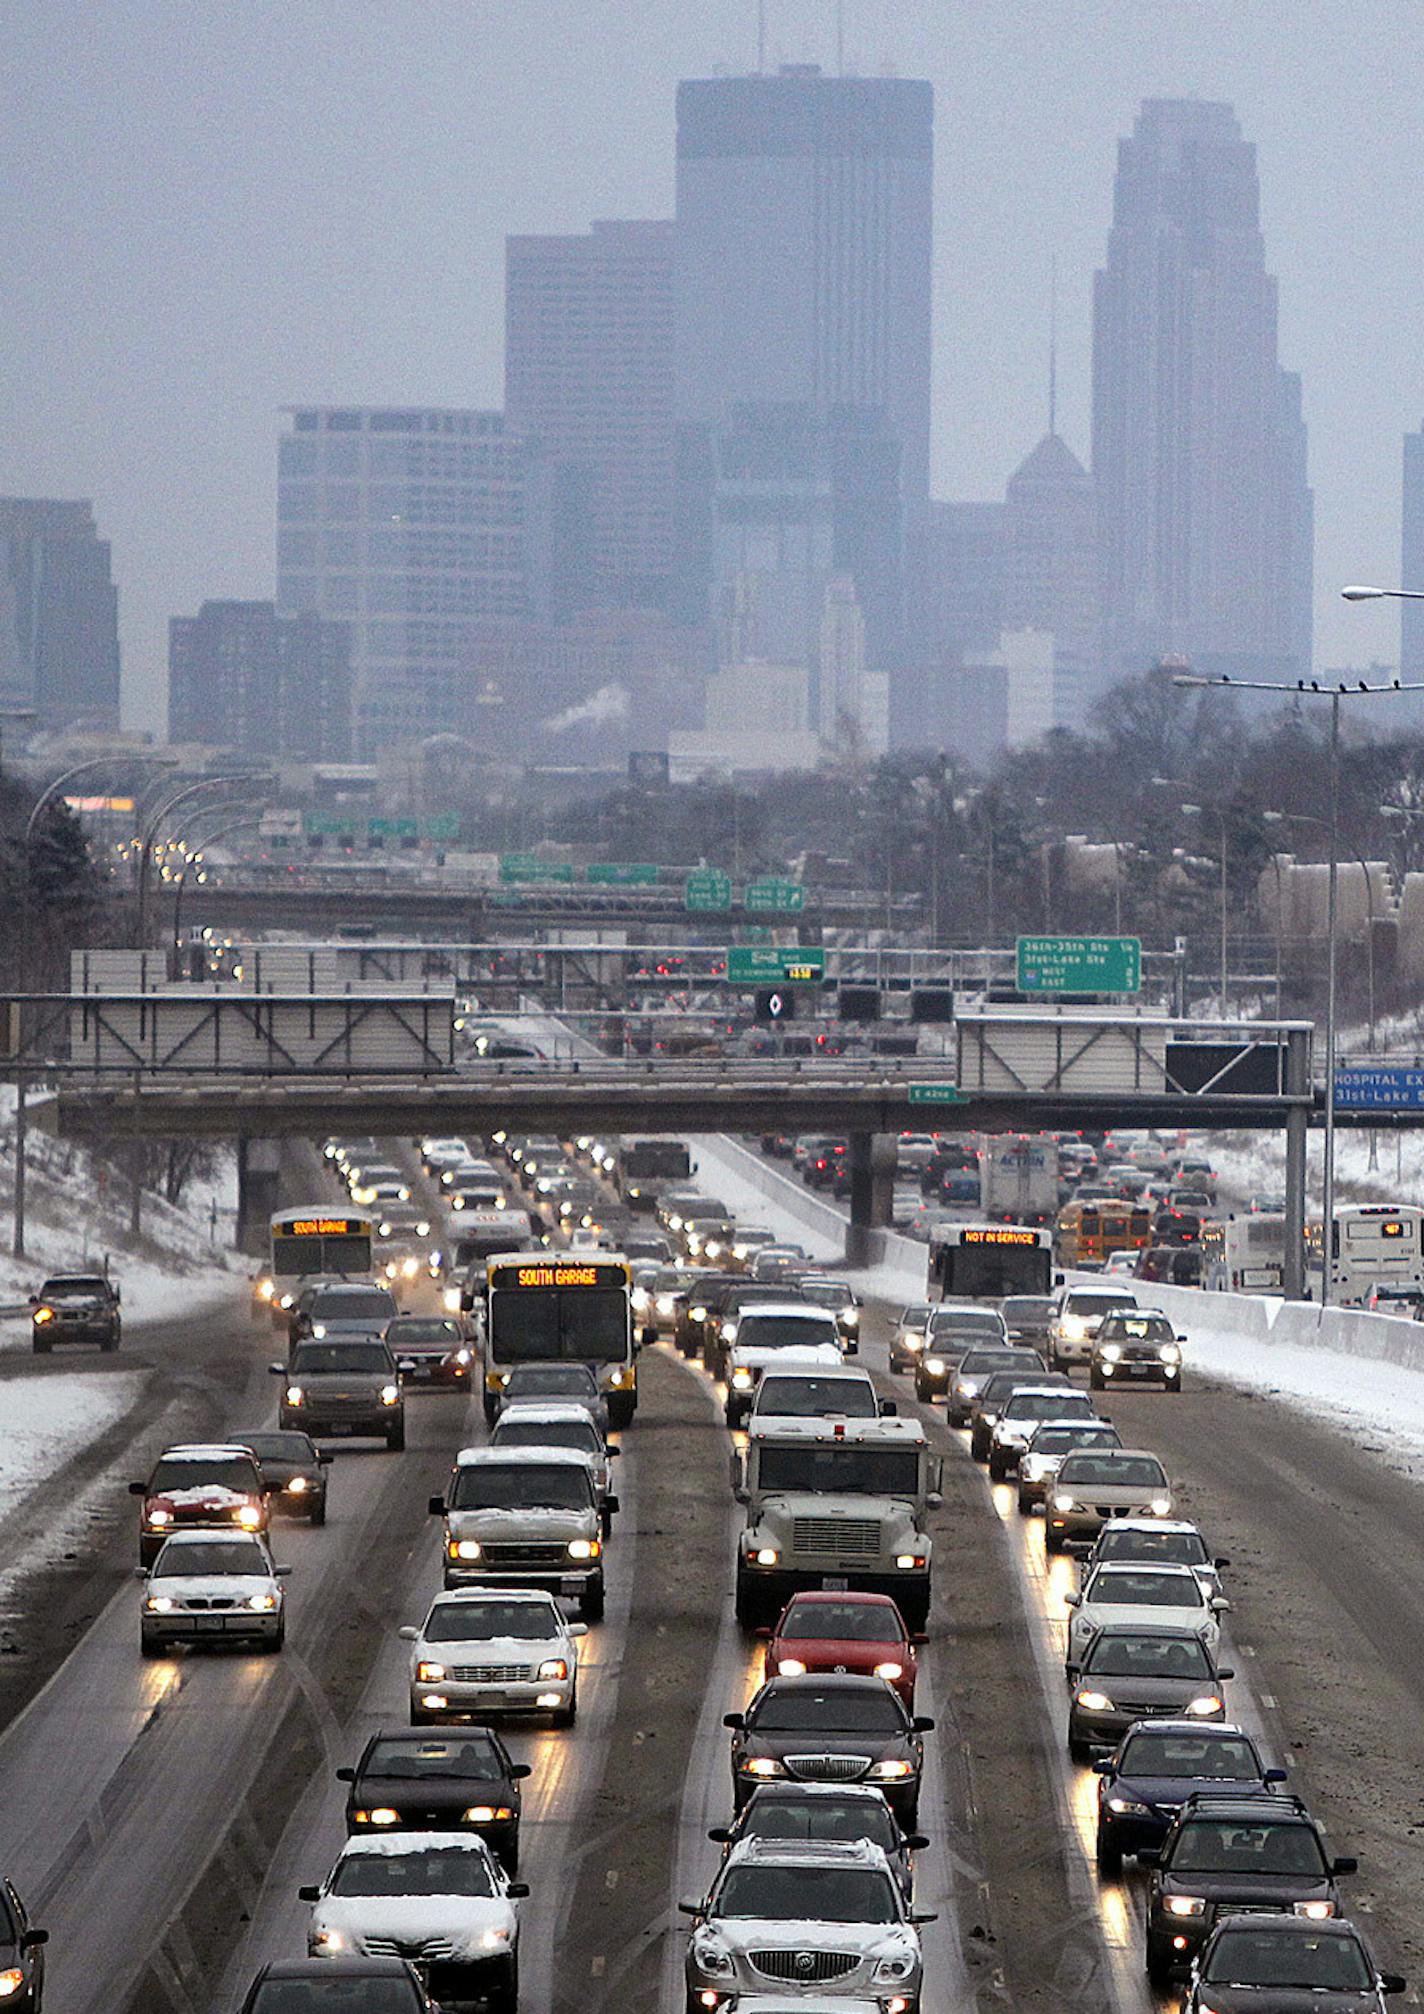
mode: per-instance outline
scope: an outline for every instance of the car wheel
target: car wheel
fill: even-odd
[[[493,1427],[497,1416],[497,1404],[491,1399],[487,1397],[483,1402],[484,1417],[487,1428]]]
[[[1120,1876],[1123,1864],[1123,1854],[1120,1844],[1112,1838],[1109,1830],[1099,1823],[1096,1839],[1096,1863],[1101,1873],[1110,1877]]]
[[[753,1631],[762,1621],[763,1603],[759,1591],[740,1570],[737,1576],[735,1598],[735,1615],[740,1628]]]
[[[1089,1379],[1089,1388],[1094,1391],[1102,1391],[1105,1387],[1106,1381],[1096,1368],[1090,1370]]]
[[[141,1655],[145,1658],[154,1658],[166,1654],[161,1640],[146,1631],[142,1631],[140,1641],[140,1647]]]
[[[1021,1515],[1030,1515],[1033,1508],[1033,1498],[1021,1487],[1017,1494],[1017,1507]]]
[[[1173,1968],[1170,1951],[1159,1940],[1148,1935],[1145,1952],[1145,1968],[1148,1978],[1154,1986],[1164,1987],[1170,1984]]]
[[[1067,1743],[1070,1760],[1076,1764],[1086,1765],[1090,1759],[1091,1752],[1090,1745],[1080,1738],[1070,1734]]]
[[[988,1458],[988,1446],[987,1435],[981,1434],[977,1428],[971,1435],[970,1449],[972,1458],[976,1461],[982,1463]]]
[[[586,1583],[579,1597],[579,1610],[581,1619],[588,1621],[599,1621],[604,1617],[606,1596],[604,1580],[601,1576]]]
[[[403,1451],[406,1445],[405,1426],[403,1418],[399,1423],[387,1429],[385,1437],[387,1450],[391,1452]]]
[[[575,1689],[570,1698],[568,1706],[554,1715],[554,1724],[563,1727],[570,1727],[575,1724],[577,1717],[577,1694]],[[513,1867],[509,1870],[513,1873]]]
[[[998,1454],[990,1453],[988,1460],[988,1471],[991,1480],[997,1483],[1005,1480],[1007,1471],[1003,1460]]]
[[[33,1341],[33,1349],[35,1354],[50,1354],[53,1346],[48,1338],[41,1339],[37,1334]]]
[[[519,1994],[518,1961],[516,1956],[510,1959],[507,1969],[499,1984],[488,1997],[487,2005],[491,2014],[516,2014]]]
[[[285,1642],[285,1621],[282,1622],[273,1636],[265,1641],[263,1648],[273,1654],[281,1652]]]
[[[1048,1554],[1053,1555],[1060,1554],[1063,1550],[1064,1542],[1062,1536],[1047,1528],[1045,1528],[1045,1548]]]
[[[327,1511],[326,1497],[324,1491],[320,1496],[314,1499],[309,1514],[309,1521],[312,1526],[322,1526],[326,1523]]]
[[[100,1346],[102,1353],[110,1353],[118,1350],[120,1345],[119,1334],[115,1332],[102,1341]]]

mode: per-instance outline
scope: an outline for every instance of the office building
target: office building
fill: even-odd
[[[587,235],[513,237],[506,240],[505,410],[510,423],[537,437],[564,495],[583,519],[583,544],[572,576],[555,584],[570,614],[589,608],[665,606],[672,560],[673,433],[673,224],[669,221],[597,221]]]
[[[827,472],[839,497],[831,562],[809,603],[814,615],[804,662],[814,662],[821,600],[830,571],[850,573],[866,624],[867,661],[875,671],[902,672],[919,607],[915,595],[923,570],[929,458],[933,93],[927,82],[823,76],[815,66],[787,66],[777,74],[684,82],[677,93],[676,344],[675,411],[679,429],[678,574],[685,617],[700,621],[728,580],[726,522],[733,505],[744,521],[758,500],[728,495],[729,440],[767,420],[781,452],[799,435],[807,480],[820,498]],[[792,535],[792,505],[783,492],[796,475],[787,469],[765,511]],[[823,503],[815,499],[816,536],[824,526]],[[802,623],[804,602],[788,620]]]
[[[349,624],[308,613],[281,616],[269,601],[206,601],[197,615],[169,621],[169,740],[173,743],[215,744],[246,754],[296,761],[347,761],[352,747],[351,633]]]
[[[279,444],[277,605],[283,615],[310,613],[347,622],[351,627],[355,752],[362,758],[443,731],[478,731],[480,719],[479,635],[491,623],[519,624],[547,614],[550,577],[561,564],[546,470],[535,442],[496,411],[316,407],[292,409]]]
[[[1113,675],[1139,674],[1167,654],[1185,658],[1201,671],[1296,676],[1309,671],[1312,516],[1298,382],[1278,363],[1276,283],[1265,268],[1255,153],[1228,104],[1154,100],[1143,105],[1132,136],[1120,142],[1107,261],[1096,277],[1094,308],[1093,475],[1098,494],[1107,654]]]
[[[1006,505],[999,501],[934,501],[929,505],[925,600],[927,638],[930,655],[939,660],[993,649],[1004,623],[1008,589],[1008,534]]]
[[[1095,492],[1091,477],[1056,431],[1049,431],[1012,475],[1006,487],[1004,522],[1006,539],[1003,626],[1009,632],[1030,631],[1049,634],[1053,641],[1051,724],[1082,731],[1103,686]],[[1023,738],[1022,716],[1015,715],[1011,699],[1011,732]]]
[[[116,588],[112,579],[110,545],[99,537],[91,502],[0,497],[0,698],[8,708],[34,710],[40,728],[82,727],[117,731],[120,714],[120,665]]]

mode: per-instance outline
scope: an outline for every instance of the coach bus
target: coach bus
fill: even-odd
[[[944,1299],[996,1300],[1013,1295],[1048,1295],[1052,1284],[1052,1232],[1046,1227],[994,1224],[940,1223],[932,1229],[929,1248],[928,1290]]]
[[[493,1421],[500,1391],[513,1367],[522,1363],[581,1362],[592,1368],[606,1401],[610,1427],[624,1427],[632,1420],[638,1398],[631,1300],[631,1267],[621,1255],[523,1252],[491,1257],[486,1274],[485,1362],[485,1413]]]

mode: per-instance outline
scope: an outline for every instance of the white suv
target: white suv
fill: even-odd
[[[1135,1311],[1139,1304],[1135,1294],[1127,1289],[1102,1286],[1072,1286],[1061,1291],[1050,1319],[1049,1340],[1050,1363],[1053,1368],[1065,1369],[1074,1363],[1088,1364],[1092,1359],[1094,1339],[1104,1316],[1110,1312]]]

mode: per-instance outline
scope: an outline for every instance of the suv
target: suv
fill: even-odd
[[[258,1462],[246,1446],[222,1444],[195,1444],[170,1447],[160,1456],[147,1481],[130,1483],[130,1493],[142,1500],[139,1549],[141,1565],[151,1567],[166,1540],[177,1530],[239,1531],[266,1534],[269,1522],[269,1507]]]
[[[969,1424],[973,1406],[988,1376],[1004,1370],[1019,1370],[1027,1378],[1044,1375],[1045,1368],[1042,1358],[1032,1349],[1004,1343],[975,1347],[967,1352],[950,1378],[947,1390],[947,1417],[951,1427],[962,1428]]]
[[[587,1457],[568,1449],[463,1449],[457,1457],[445,1495],[430,1497],[430,1513],[444,1519],[444,1586],[512,1586],[577,1597],[584,1619],[600,1620],[606,1605],[601,1514],[617,1512],[617,1497],[607,1494],[600,1503],[593,1467]]]
[[[396,1362],[385,1342],[376,1336],[330,1340],[302,1339],[293,1344],[288,1362],[269,1365],[271,1373],[284,1379],[279,1409],[279,1427],[317,1434],[368,1435],[385,1439],[388,1450],[399,1451],[405,1446],[404,1394]]]
[[[1093,1286],[1073,1286],[1061,1290],[1050,1322],[1049,1343],[1050,1362],[1055,1368],[1065,1369],[1074,1363],[1087,1363],[1091,1358],[1094,1338],[1104,1317],[1111,1312],[1136,1310],[1139,1304],[1132,1290]]]
[[[725,1416],[728,1427],[739,1428],[750,1410],[761,1377],[771,1365],[838,1368],[845,1354],[855,1354],[856,1344],[842,1345],[836,1316],[831,1310],[793,1302],[779,1302],[749,1307],[723,1324],[722,1336],[727,1346]]]
[[[969,1410],[970,1452],[973,1460],[987,1463],[993,1430],[1008,1399],[1015,1391],[1031,1387],[1037,1390],[1060,1390],[1067,1396],[1074,1392],[1067,1374],[1045,1371],[1040,1363],[1025,1370],[1013,1369],[990,1372],[971,1401]]]
[[[78,1274],[53,1276],[44,1282],[38,1294],[30,1296],[32,1342],[34,1353],[49,1353],[56,1342],[94,1342],[105,1352],[118,1350],[121,1339],[120,1288],[105,1275]]]
[[[1167,1316],[1155,1310],[1119,1311],[1105,1315],[1092,1342],[1089,1372],[1090,1388],[1103,1391],[1108,1385],[1147,1381],[1158,1382],[1168,1391],[1181,1392],[1182,1340]]]
[[[1218,1919],[1239,1910],[1280,1912],[1306,1918],[1328,1919],[1341,1913],[1336,1877],[1356,1872],[1357,1861],[1330,1855],[1321,1828],[1298,1797],[1286,1794],[1246,1797],[1197,1793],[1186,1800],[1160,1848],[1140,1849],[1138,1860],[1152,1869],[1146,1924],[1146,1971],[1154,1984],[1166,1985],[1174,1972],[1188,1969]]]
[[[915,1397],[925,1403],[945,1394],[951,1375],[970,1349],[1008,1343],[1005,1321],[998,1310],[974,1303],[962,1304],[940,1303],[930,1309],[923,1350],[914,1369]]]
[[[294,1312],[290,1330],[293,1344],[311,1336],[319,1340],[350,1336],[379,1335],[401,1311],[388,1287],[368,1283],[334,1282],[320,1286],[310,1295],[303,1294]]]
[[[838,1368],[792,1365],[771,1367],[762,1375],[749,1416],[752,1420],[789,1417],[854,1418],[872,1419],[896,1413],[895,1401],[880,1399],[869,1373],[853,1367]]]
[[[1021,1458],[1028,1447],[1036,1427],[1047,1420],[1077,1420],[1088,1426],[1098,1419],[1086,1394],[1032,1384],[1019,1387],[1007,1396],[990,1432],[986,1461],[991,1481],[1001,1482],[1016,1474]]]
[[[1254,1741],[1239,1725],[1223,1722],[1205,1724],[1199,1719],[1165,1719],[1133,1725],[1111,1756],[1098,1759],[1093,1766],[1099,1777],[1096,1848],[1098,1870],[1112,1877],[1120,1874],[1124,1856],[1161,1843],[1171,1820],[1189,1796],[1202,1793],[1238,1797],[1265,1795],[1285,1780],[1285,1771],[1267,1767]]]

